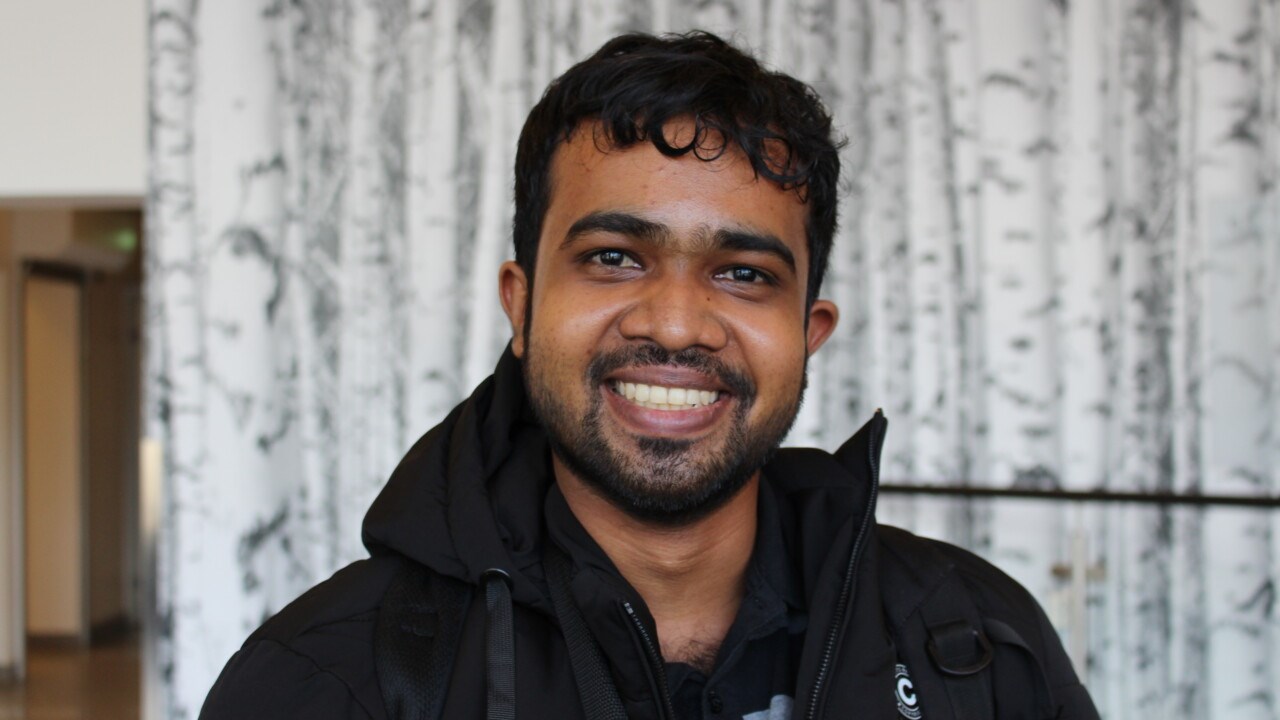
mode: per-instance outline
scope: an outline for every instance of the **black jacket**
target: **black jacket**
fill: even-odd
[[[387,718],[377,672],[375,630],[385,592],[406,559],[478,587],[484,572],[495,567],[509,574],[515,631],[516,717],[523,718],[583,718],[566,646],[549,596],[542,561],[548,542],[563,550],[573,564],[572,595],[605,658],[628,718],[664,718],[656,664],[637,641],[638,628],[618,608],[629,602],[650,635],[657,635],[643,601],[576,521],[550,477],[547,442],[527,408],[518,362],[507,352],[493,376],[411,448],[366,516],[363,539],[372,557],[349,565],[296,600],[256,631],[229,662],[206,699],[201,718]],[[924,718],[939,720],[955,716],[944,675],[931,666],[922,619],[943,595],[967,595],[994,637],[1013,636],[1007,647],[997,642],[995,661],[986,673],[994,687],[994,717],[1098,717],[1042,610],[1023,588],[997,569],[964,550],[875,526],[873,513],[884,418],[875,417],[834,455],[814,450],[782,450],[765,469],[761,501],[771,503],[781,515],[785,545],[810,613],[795,688],[795,718],[899,718],[893,692],[896,663],[908,657]],[[477,719],[485,716],[485,596],[481,591],[465,614],[443,717]]]

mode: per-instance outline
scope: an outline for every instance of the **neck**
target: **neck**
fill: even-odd
[[[744,591],[746,569],[752,553],[756,534],[759,477],[758,473],[729,501],[709,515],[687,525],[676,527],[658,525],[634,518],[610,502],[553,458],[557,482],[571,511],[628,582],[638,591],[655,620],[664,658],[699,665],[718,648],[737,613]]]

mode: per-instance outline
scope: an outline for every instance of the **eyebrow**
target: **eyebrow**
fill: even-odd
[[[712,238],[715,246],[721,249],[765,253],[774,255],[784,262],[794,274],[797,270],[796,260],[791,250],[777,237],[768,233],[731,229],[721,229],[714,232]]]
[[[569,229],[561,246],[568,246],[582,237],[593,232],[607,232],[644,240],[657,244],[664,244],[671,236],[670,229],[666,226],[629,213],[614,211],[602,211],[591,213],[577,220]]]
[[[585,235],[595,232],[615,233],[661,246],[669,243],[673,234],[668,226],[626,212],[616,211],[598,211],[579,218],[569,229],[560,247],[567,247]],[[784,262],[793,273],[798,272],[794,253],[776,235],[751,230],[720,228],[706,236],[709,248],[771,254]]]

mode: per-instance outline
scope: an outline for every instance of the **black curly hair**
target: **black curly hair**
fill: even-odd
[[[734,144],[744,152],[758,177],[762,176],[786,190],[795,190],[810,209],[806,229],[810,262],[807,289],[808,305],[816,299],[825,272],[837,222],[838,142],[833,136],[832,118],[813,89],[793,77],[766,69],[754,58],[713,34],[696,30],[687,34],[659,36],[637,33],[616,37],[552,82],[526,120],[519,139],[515,165],[515,209],[513,231],[516,259],[532,284],[538,244],[551,193],[550,166],[556,148],[585,122],[597,123],[607,147],[625,148],[648,140],[664,155],[677,157],[691,152],[700,159],[713,160]],[[687,144],[672,146],[662,130],[671,120],[692,117],[696,131]]]

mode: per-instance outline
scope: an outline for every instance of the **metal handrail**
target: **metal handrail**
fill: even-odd
[[[1128,503],[1147,504],[1165,506],[1184,506],[1203,507],[1214,506],[1280,509],[1280,497],[1268,495],[1259,496],[1184,493],[1161,491],[1151,492],[1096,490],[1079,490],[981,487],[967,484],[963,485],[911,484],[897,481],[880,484],[881,493],[944,496],[963,498],[1008,498],[1089,502]]]

